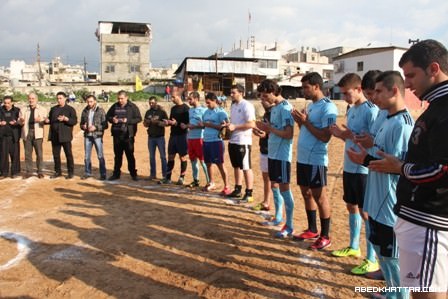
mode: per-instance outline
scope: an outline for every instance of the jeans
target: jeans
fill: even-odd
[[[92,148],[94,145],[99,163],[100,176],[105,178],[106,176],[106,169],[104,156],[103,151],[103,141],[102,137],[86,136],[84,140],[85,156],[84,162],[85,164],[85,175],[87,176],[91,176],[92,174],[91,158]]]
[[[167,172],[167,163],[165,145],[165,138],[166,137],[162,136],[160,137],[148,137],[148,145],[150,164],[150,176],[152,177],[156,177],[156,161],[155,157],[156,151],[156,147],[159,151],[162,168],[162,174],[165,179]]]

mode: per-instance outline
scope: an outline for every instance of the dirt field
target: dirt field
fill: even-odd
[[[141,179],[137,182],[130,180],[125,163],[121,180],[112,182],[102,182],[95,179],[80,180],[83,170],[83,137],[77,129],[73,143],[76,164],[75,179],[49,179],[53,166],[49,142],[44,143],[44,157],[47,174],[46,179],[5,179],[0,182],[2,193],[0,200],[0,298],[273,298],[357,298],[367,294],[355,293],[355,286],[380,286],[381,283],[350,275],[349,270],[362,259],[347,260],[330,257],[329,251],[315,252],[308,250],[309,243],[273,239],[273,230],[259,225],[263,218],[246,207],[227,204],[217,193],[209,194],[177,186],[160,186],[145,179],[149,174],[146,133],[140,125],[136,145],[137,168]],[[333,250],[348,245],[348,225],[347,212],[342,200],[342,171],[343,143],[333,138],[330,145],[329,190],[333,212],[331,231]],[[303,200],[295,183],[295,164],[292,173],[293,190],[296,204],[295,229],[300,231],[306,228]],[[262,183],[258,165],[258,145],[256,140],[252,155],[255,174],[255,198],[259,201],[262,197]],[[105,136],[105,155],[109,173],[113,165],[113,155],[110,132]],[[180,165],[177,160],[173,179],[177,179]],[[97,162],[93,153],[94,174],[98,176]],[[191,182],[190,164],[186,182]],[[231,167],[227,163],[227,170],[231,173]]]

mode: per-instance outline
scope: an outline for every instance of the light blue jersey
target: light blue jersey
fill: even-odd
[[[353,106],[348,110],[347,115],[347,126],[355,135],[362,134],[367,134],[370,132],[378,113],[378,107],[369,101],[365,101],[359,105]],[[350,173],[368,174],[368,168],[356,163],[352,162],[348,156],[346,151],[353,147],[356,151],[360,151],[359,150],[358,146],[354,143],[352,139],[345,140],[344,163],[344,171]]]
[[[226,111],[219,107],[218,107],[214,109],[206,109],[202,117],[204,123],[205,122],[209,122],[215,125],[217,125],[222,124],[223,121],[228,122],[229,120],[228,116],[226,112]],[[219,132],[220,131],[213,128],[205,127],[204,131],[203,140],[205,142],[211,142],[223,140],[218,136]]]
[[[383,109],[382,110],[380,109],[378,113],[377,117],[374,122],[370,129],[369,134],[374,138],[384,122],[386,121],[388,115],[388,111]],[[373,146],[372,148],[368,148],[367,151],[369,154],[373,156],[375,152],[375,150]]]
[[[287,139],[280,137],[274,133],[270,133],[268,140],[268,158],[276,160],[286,161],[291,162],[292,158],[292,139]],[[287,126],[294,127],[294,120],[291,114],[292,106],[287,100],[283,100],[283,101],[272,107],[270,117],[270,123],[272,127],[279,130],[283,130]]]
[[[369,215],[374,220],[385,225],[394,226],[397,217],[393,210],[393,208],[396,203],[396,188],[399,177],[397,174],[382,173],[373,171],[369,171],[365,195],[364,205],[364,209]],[[380,150],[392,155],[403,161],[408,148],[407,144],[413,128],[414,122],[411,116],[407,110],[403,110],[393,115],[387,117],[378,131],[374,141],[373,152]],[[376,155],[371,155],[377,158],[381,158]]]
[[[301,126],[298,140],[297,151],[297,162],[304,164],[320,166],[328,166],[328,143],[321,141],[314,136],[305,126]],[[336,105],[328,98],[325,97],[316,102],[311,104],[307,107],[308,121],[315,127],[319,129],[326,128],[335,123],[338,112]]]
[[[203,121],[203,115],[207,109],[207,108],[201,106],[195,107],[197,108],[191,107],[189,110],[189,122],[190,124],[195,126],[199,123]],[[189,129],[187,138],[190,139],[199,139],[203,138],[204,129],[200,128],[197,128],[193,129]]]

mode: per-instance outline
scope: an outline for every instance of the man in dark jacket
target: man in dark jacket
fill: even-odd
[[[50,124],[49,139],[51,141],[54,163],[55,174],[49,178],[56,178],[62,176],[61,165],[61,157],[60,159],[61,146],[63,149],[66,157],[68,174],[66,178],[71,180],[74,176],[74,161],[72,151],[72,146],[71,142],[73,138],[73,126],[77,124],[77,117],[75,109],[66,103],[67,95],[63,92],[58,92],[56,95],[58,104],[50,109],[49,117],[45,121],[46,124]]]
[[[165,142],[165,125],[164,121],[168,119],[168,116],[165,110],[161,106],[157,104],[157,99],[154,97],[150,97],[149,100],[150,109],[146,111],[144,119],[144,126],[147,127],[148,139],[148,146],[150,162],[150,175],[149,179],[152,180],[156,178],[156,149],[158,149],[160,157],[162,173],[163,177],[165,177],[167,172],[167,164]]]
[[[384,159],[370,162],[369,168],[373,170],[391,173],[400,173],[400,178],[397,187],[397,202],[394,209],[398,217],[394,230],[398,241],[400,265],[400,281],[402,287],[420,288],[423,292],[414,294],[414,298],[445,298],[448,290],[448,216],[448,142],[446,136],[448,128],[448,51],[441,43],[434,40],[425,40],[415,44],[403,54],[399,64],[403,70],[406,87],[410,89],[422,100],[428,101],[428,107],[416,121],[408,145],[408,151],[403,162],[389,155],[383,154]]]
[[[1,107],[0,118],[0,133],[2,141],[1,146],[0,162],[2,175],[3,178],[7,177],[9,172],[9,157],[11,160],[11,177],[14,178],[20,173],[20,147],[19,143],[21,130],[21,126],[18,121],[20,114],[20,109],[13,105],[13,98],[10,96],[5,96],[3,100],[3,106]]]
[[[111,123],[111,132],[113,137],[114,151],[114,168],[112,176],[109,177],[109,180],[116,180],[120,178],[121,174],[121,169],[123,156],[123,152],[125,153],[128,163],[128,169],[131,176],[134,181],[138,180],[134,154],[134,140],[137,130],[137,124],[142,121],[141,113],[136,105],[128,100],[128,95],[126,91],[122,90],[117,93],[117,102],[111,106],[106,115],[107,121]]]
[[[100,175],[100,180],[106,180],[106,168],[103,150],[103,138],[104,130],[108,128],[108,124],[106,118],[106,114],[103,108],[98,106],[96,97],[93,95],[89,95],[86,99],[87,106],[82,111],[81,115],[80,128],[84,131],[85,165],[85,172],[82,179],[86,179],[92,176],[91,158],[92,148],[94,145],[99,163]]]

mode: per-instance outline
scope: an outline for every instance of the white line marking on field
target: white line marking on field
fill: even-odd
[[[0,271],[2,271],[8,269],[17,264],[23,259],[27,256],[30,251],[30,240],[29,240],[25,237],[14,233],[8,232],[0,232],[0,237],[1,237],[8,240],[15,240],[17,244],[17,249],[18,253],[15,257],[4,264],[0,266]]]

